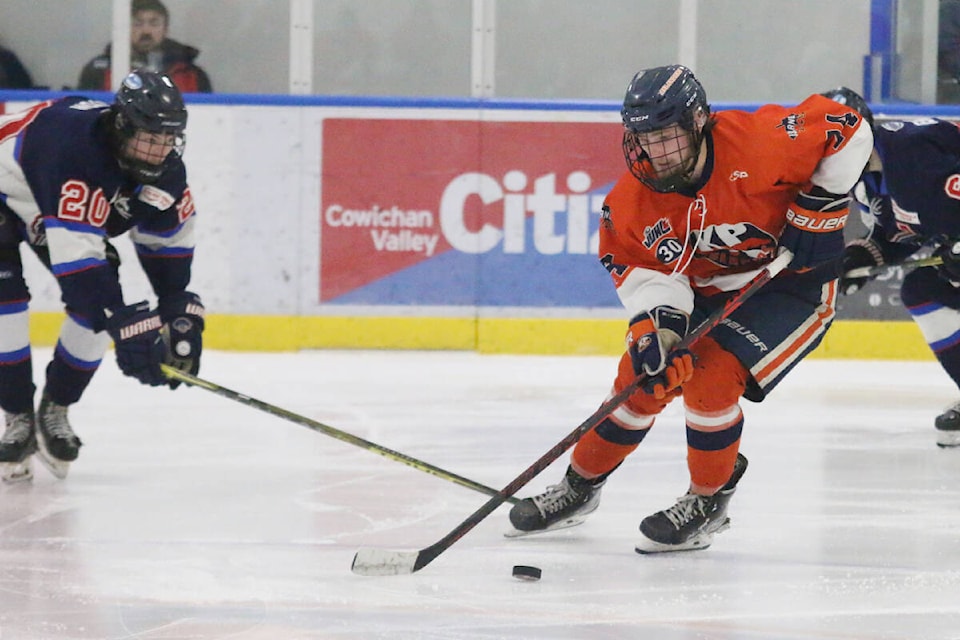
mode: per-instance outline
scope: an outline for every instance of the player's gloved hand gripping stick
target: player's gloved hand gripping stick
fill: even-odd
[[[202,379],[169,364],[161,364],[160,367],[164,375],[171,381],[183,382],[190,386],[201,388],[303,426],[315,431],[378,454],[389,459],[402,463],[419,470],[487,495],[500,496],[497,490],[428,463],[398,452],[298,414],[208,381]],[[510,502],[515,505],[519,500],[513,497]]]
[[[351,570],[358,575],[375,576],[410,574],[423,568],[470,531],[491,513],[555,461],[583,436],[622,404],[647,381],[647,375],[639,375],[632,383],[606,401],[588,418],[476,511],[437,542],[418,551],[402,551],[368,548],[361,549],[355,554]],[[769,263],[745,286],[679,342],[673,349],[687,349],[719,324],[752,295],[766,284],[792,261],[794,255],[788,250],[783,250],[778,257]]]
[[[690,380],[693,374],[693,355],[685,348],[676,348],[688,331],[689,315],[679,310],[664,306],[659,306],[648,312],[644,312],[632,319],[627,335],[627,349],[635,374],[646,378],[643,389],[658,399],[665,399],[669,393],[679,394],[681,385]]]
[[[848,277],[859,277],[879,274],[894,267],[899,266],[903,268],[916,268],[928,266],[938,266],[944,263],[941,256],[931,256],[907,261],[894,266],[890,264],[871,267],[863,267],[852,269],[844,274]]]
[[[868,282],[892,268],[899,267],[903,269],[910,269],[933,266],[941,266],[945,263],[943,257],[939,255],[933,255],[928,257],[914,259],[894,264],[869,265],[856,267],[843,271],[843,264],[839,265],[839,274],[835,275],[827,273],[823,280],[828,280],[836,277],[840,277],[840,291],[847,295],[851,295],[860,289]],[[824,268],[824,272],[830,271]]]

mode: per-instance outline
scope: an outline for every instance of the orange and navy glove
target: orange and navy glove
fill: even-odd
[[[848,216],[850,197],[845,195],[832,194],[815,186],[811,191],[799,194],[794,202],[789,208],[786,215],[786,223],[779,240],[779,245],[791,251],[794,257],[788,268],[794,270],[808,269],[826,261],[839,257],[844,251],[844,241],[843,230]]]
[[[693,372],[693,355],[686,349],[673,349],[687,332],[689,324],[689,315],[669,306],[658,306],[648,312],[642,312],[632,319],[626,338],[627,348],[635,373],[639,376],[644,375],[648,377],[643,386],[644,391],[652,395],[657,399],[664,399],[672,391],[691,379]]]

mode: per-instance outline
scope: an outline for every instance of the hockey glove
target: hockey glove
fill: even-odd
[[[162,333],[165,350],[164,363],[194,376],[199,372],[202,349],[202,336],[205,326],[205,309],[198,295],[185,291],[160,300],[158,310],[163,323]],[[171,389],[176,389],[182,382],[178,380],[168,380]]]
[[[851,295],[876,278],[876,274],[858,277],[849,277],[845,275],[852,270],[865,267],[870,268],[884,265],[885,261],[879,247],[869,239],[865,238],[853,241],[845,247],[842,259],[839,286],[840,292],[844,295]]]
[[[827,260],[833,259],[841,255],[844,249],[843,229],[847,220],[849,197],[830,194],[820,189],[816,189],[811,193],[801,193],[787,211],[786,224],[780,236],[779,245],[791,251],[794,257],[788,268],[795,270],[807,269]]]
[[[649,377],[643,384],[643,390],[658,399],[665,399],[668,393],[678,388],[693,376],[693,356],[687,349],[673,349],[686,333],[689,325],[689,315],[679,310],[665,306],[659,306],[650,311],[639,314],[632,321],[626,337],[627,348],[636,374]]]
[[[106,329],[114,341],[118,366],[124,374],[135,378],[144,384],[158,386],[165,384],[166,380],[159,366],[164,356],[164,347],[160,332],[162,324],[159,316],[155,311],[151,311],[147,300],[139,303],[113,310],[105,310],[106,322]]]
[[[942,259],[942,263],[938,268],[938,272],[941,278],[950,283],[954,288],[960,288],[960,238],[954,238],[948,240],[938,247],[934,255]]]

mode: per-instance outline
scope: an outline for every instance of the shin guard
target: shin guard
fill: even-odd
[[[749,374],[735,356],[725,350],[714,340],[705,337],[693,349],[697,359],[696,371],[692,380],[685,385],[684,390],[688,452],[688,464],[691,480],[691,488],[699,493],[709,494],[723,486],[730,477],[736,461],[743,424],[743,416],[738,403],[744,391]]]

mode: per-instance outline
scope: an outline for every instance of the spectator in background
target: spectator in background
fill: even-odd
[[[33,88],[33,82],[29,73],[14,52],[0,45],[0,89],[28,89]]]
[[[165,5],[159,0],[133,0],[131,4],[131,70],[144,69],[165,74],[170,77],[182,93],[195,92],[211,92],[212,88],[208,74],[194,62],[200,50],[167,37],[169,22],[169,13]],[[111,47],[108,43],[103,53],[86,64],[81,73],[78,88],[82,90],[111,90]]]
[[[941,0],[939,8],[938,51],[938,76],[937,103],[960,103],[960,0]]]

